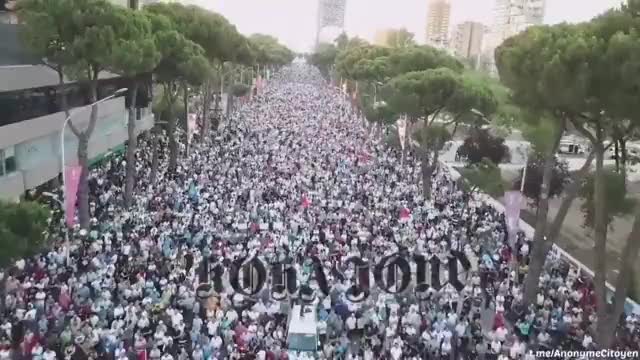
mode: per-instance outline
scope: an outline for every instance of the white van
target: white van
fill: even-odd
[[[576,155],[585,153],[586,148],[585,144],[576,141],[572,139],[564,139],[560,141],[559,151],[557,151],[561,154],[572,154]]]
[[[318,346],[318,321],[315,303],[308,305],[294,305],[289,315],[287,340],[288,346],[288,352],[289,359],[313,359],[317,358]]]

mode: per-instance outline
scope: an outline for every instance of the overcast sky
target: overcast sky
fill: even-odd
[[[184,3],[193,3],[225,15],[243,34],[262,33],[273,35],[286,45],[297,51],[309,51],[314,44],[318,0],[183,0]],[[347,32],[351,37],[355,35],[371,40],[376,30],[392,27],[404,27],[415,34],[418,40],[423,40],[426,21],[427,0],[347,0],[347,6],[345,24]],[[587,20],[611,7],[617,6],[622,0],[547,0],[545,23],[552,24],[565,21],[576,22]],[[452,0],[452,25],[467,20],[479,21],[489,25],[492,21],[492,10],[495,0]]]

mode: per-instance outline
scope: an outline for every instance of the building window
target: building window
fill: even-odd
[[[0,176],[7,175],[16,171],[16,165],[14,147],[12,146],[4,149],[0,149]]]

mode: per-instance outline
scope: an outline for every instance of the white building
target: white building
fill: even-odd
[[[475,62],[480,54],[482,49],[482,43],[483,37],[486,31],[486,27],[482,24],[478,22],[467,21],[457,25],[453,33],[451,41],[451,47],[455,55]]]
[[[494,11],[494,20],[487,35],[483,38],[482,55],[479,60],[479,67],[485,69],[492,75],[497,76],[497,69],[495,64],[494,51],[504,40],[521,32],[530,26],[542,24],[544,18],[545,6],[545,0],[496,0]]]

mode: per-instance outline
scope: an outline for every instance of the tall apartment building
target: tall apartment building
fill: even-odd
[[[320,41],[320,34],[322,30],[329,27],[333,27],[341,29],[344,29],[345,23],[346,0],[318,0],[318,15],[316,33],[316,46]]]
[[[478,22],[467,21],[456,26],[452,37],[451,44],[455,55],[470,60],[475,61],[480,54],[482,49],[482,43],[483,37],[486,31],[486,26]]]
[[[426,30],[425,43],[429,45],[440,48],[444,48],[448,47],[448,40],[450,20],[451,10],[451,5],[449,0],[430,0],[428,6]]]
[[[45,65],[25,48],[19,38],[20,22],[13,10],[13,1],[0,1],[0,23],[0,199],[17,200],[27,190],[35,188],[59,176],[61,171],[60,148],[64,145],[67,165],[76,162],[77,139],[68,126],[63,136],[63,144],[60,140],[62,127],[65,120],[65,113],[61,107],[61,99],[66,98],[68,106],[74,109],[73,124],[82,130],[88,126],[90,111],[78,109],[89,104],[87,83],[66,78],[64,87],[60,86],[57,73]],[[99,104],[97,122],[89,144],[89,157],[95,162],[109,152],[120,151],[128,138],[127,127],[129,113],[126,93]],[[151,75],[141,76],[144,82],[137,94],[136,128],[139,132],[151,129],[154,123],[151,107]],[[106,72],[99,75],[98,94],[100,98],[111,95],[117,89],[130,86],[130,80]]]
[[[496,0],[494,11],[494,20],[489,32],[483,42],[482,58],[479,65],[493,75],[497,75],[497,70],[495,66],[494,51],[504,40],[519,33],[532,25],[541,25],[544,19],[545,5],[545,0]]]

